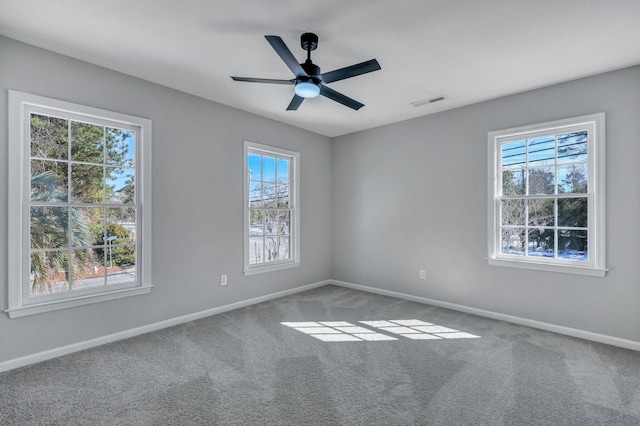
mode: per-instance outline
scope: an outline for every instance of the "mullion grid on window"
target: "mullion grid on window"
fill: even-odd
[[[151,292],[150,245],[150,208],[143,209],[142,201],[150,205],[151,121],[139,117],[16,91],[8,90],[8,104],[9,162],[8,173],[10,181],[8,219],[9,224],[8,241],[13,250],[9,254],[8,281],[8,312],[10,319]],[[90,277],[95,261],[100,261],[102,254],[95,256],[91,249],[99,246],[102,236],[99,229],[109,214],[113,223],[126,225],[126,230],[120,229],[124,250],[121,255],[118,269],[108,287]],[[79,127],[89,127],[89,132],[83,132],[82,142],[74,147],[90,155],[74,159],[85,167],[98,162],[88,173],[75,173],[76,178],[88,177],[86,187],[94,199],[69,200],[69,179],[73,180],[74,174],[69,168],[69,120]],[[116,196],[110,201],[115,204],[112,213],[105,211],[107,204],[96,205],[95,195],[103,194],[104,168],[98,159],[98,143],[83,145],[86,140],[100,141],[106,125],[111,143],[109,163],[122,165],[108,182]],[[83,284],[70,290],[62,271],[68,271],[68,259],[74,255]],[[74,214],[89,221],[74,220]]]
[[[103,251],[101,284],[92,283],[90,287],[103,286],[109,283],[108,258],[107,251],[111,256],[111,262],[113,262],[112,252],[114,248],[123,247],[132,247],[135,253],[134,259],[138,257],[137,243],[133,242],[116,243],[108,239],[109,209],[120,210],[126,209],[134,212],[135,223],[138,222],[136,191],[134,184],[134,198],[127,203],[113,203],[106,199],[107,167],[111,168],[116,174],[118,168],[130,170],[129,176],[135,178],[135,168],[132,164],[126,165],[107,165],[107,124],[100,124],[78,121],[72,118],[64,117],[57,117],[45,113],[34,113],[29,116],[37,115],[49,118],[59,118],[66,121],[66,159],[32,156],[31,146],[28,147],[30,160],[29,175],[34,175],[31,169],[33,160],[41,160],[47,162],[65,164],[67,184],[65,190],[65,199],[54,201],[41,201],[33,200],[29,197],[29,206],[34,207],[55,207],[66,216],[66,242],[62,247],[52,248],[35,248],[29,247],[31,261],[32,254],[43,253],[49,253],[54,256],[58,253],[64,254],[66,258],[64,271],[67,290],[71,290],[76,282],[82,279],[83,273],[75,263],[76,257],[82,258],[87,255],[81,251],[93,251],[97,249]],[[101,162],[85,161],[75,158],[73,152],[73,124],[97,126],[101,128]],[[101,167],[101,200],[90,202],[74,199],[75,183],[73,173],[75,166]],[[82,209],[95,209],[101,211],[99,217],[103,231],[101,244],[91,243],[87,241],[76,241],[74,225]],[[26,290],[25,294],[40,298],[44,297],[50,298],[55,295],[33,293],[30,280],[25,280]],[[134,134],[133,141],[134,147],[138,144],[137,133],[130,130],[126,130],[130,135]],[[29,119],[29,130],[33,124]],[[100,277],[95,275],[94,281]]]
[[[254,247],[249,249],[249,264],[279,263],[289,261],[291,257],[291,234],[290,230],[292,217],[292,213],[290,193],[291,183],[291,162],[290,158],[272,153],[266,154],[260,151],[249,150],[249,154],[257,155],[260,159],[260,173],[259,180],[253,179],[253,170],[248,170],[249,180],[249,205],[250,237],[251,238],[251,227],[255,228],[254,218],[259,217],[261,229],[259,235],[261,243],[259,248],[254,240]],[[279,165],[280,161],[285,161],[287,165],[287,172],[286,184],[280,183],[279,178],[280,174]],[[269,180],[265,175],[266,165],[265,157],[273,161],[273,180]],[[260,191],[259,201],[255,199],[255,195],[252,184],[259,183]],[[280,220],[285,218],[285,229],[281,228]],[[286,186],[287,190],[281,193],[281,186]],[[284,253],[281,252],[281,243],[284,243]],[[277,226],[275,233],[270,226]],[[287,202],[282,202],[282,196]],[[250,256],[253,250],[253,258]],[[269,237],[272,241],[268,241]]]
[[[537,230],[553,230],[553,259],[561,261],[559,243],[561,231],[578,231],[588,233],[589,226],[588,222],[583,226],[559,226],[559,200],[566,199],[576,199],[585,198],[590,206],[590,192],[582,193],[560,193],[559,188],[560,167],[576,165],[587,165],[586,160],[572,161],[560,164],[559,158],[566,157],[571,157],[575,154],[568,153],[561,156],[559,146],[559,136],[563,132],[553,133],[554,143],[553,158],[536,159],[538,161],[553,160],[553,166],[542,164],[547,168],[553,168],[554,183],[553,188],[553,194],[547,194],[531,193],[532,185],[531,181],[532,171],[542,165],[532,166],[534,152],[544,152],[544,149],[531,150],[532,146],[543,145],[545,141],[536,143],[531,141],[537,138],[524,138],[525,158],[522,162],[509,164],[511,171],[520,163],[523,175],[523,195],[503,195],[501,189],[499,199],[501,211],[504,207],[501,200],[519,200],[523,202],[524,220],[521,225],[503,224],[504,215],[500,213],[500,229],[509,229],[516,230],[521,227],[524,231],[524,239],[523,250],[525,258],[532,256],[531,250],[531,232]],[[531,200],[553,200],[553,226],[533,224],[531,209]],[[501,154],[501,163],[505,158],[517,157],[518,153],[505,156]],[[500,185],[504,189],[502,180],[503,176],[501,171]],[[571,145],[578,145],[584,142],[575,142]],[[516,148],[510,148],[506,150],[513,150]],[[547,252],[544,257],[549,257]],[[501,170],[505,169],[501,165]]]
[[[488,132],[489,165],[488,260],[490,265],[549,271],[603,277],[606,273],[605,230],[605,113],[596,113],[582,116]],[[525,140],[548,137],[553,135],[555,161],[552,168],[549,164],[531,163],[536,154],[525,157]],[[556,175],[552,186],[541,192],[540,180],[533,183],[524,177],[524,172],[530,174],[528,166],[541,165],[539,179],[546,172]]]
[[[67,263],[64,272],[70,290],[75,280],[76,273],[73,263],[75,251],[102,248],[102,246],[96,245],[82,245],[74,244],[74,208],[83,207],[97,208],[95,203],[79,203],[74,201],[72,195],[73,186],[72,181],[72,169],[74,164],[94,164],[86,162],[73,161],[72,154],[72,123],[75,121],[71,119],[64,119],[67,123],[66,140],[66,159],[54,159],[42,157],[42,160],[66,164],[67,166],[66,174],[67,180],[65,200],[49,202],[39,202],[30,200],[30,206],[35,207],[53,207],[66,210],[66,234],[65,238],[66,242],[62,248],[46,248],[34,249],[30,248],[31,253],[50,253],[54,255],[57,252],[66,253]],[[31,160],[39,158],[30,155]],[[106,217],[106,212],[103,216],[103,224]],[[32,297],[39,295],[31,293]],[[103,128],[103,141],[104,139],[104,125]],[[103,145],[103,157],[104,155],[104,142]],[[102,181],[104,182],[104,171]]]

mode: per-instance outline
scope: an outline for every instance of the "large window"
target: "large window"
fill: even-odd
[[[604,113],[489,133],[489,262],[493,264],[603,276],[605,271],[604,227]]]
[[[150,136],[151,124],[148,120],[18,92],[10,91],[10,153],[9,250],[10,254],[9,313],[11,317],[20,316],[147,292],[150,288],[149,265],[150,220],[149,185]]]
[[[298,171],[299,153],[249,142],[244,143],[245,174],[244,257],[244,273],[249,274],[291,267],[299,265],[298,242]]]

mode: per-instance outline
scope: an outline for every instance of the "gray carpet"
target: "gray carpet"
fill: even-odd
[[[328,286],[207,318],[0,374],[0,425],[452,425],[640,425],[640,353],[411,302],[333,286]]]

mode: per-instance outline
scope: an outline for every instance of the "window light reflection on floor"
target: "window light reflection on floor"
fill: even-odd
[[[364,341],[372,341],[397,340],[397,338],[384,334],[359,326],[343,321],[323,321],[321,322],[282,322],[281,324],[295,329],[301,332],[309,335],[319,340],[327,342]]]
[[[414,319],[415,320],[400,320],[378,321],[358,321],[361,323],[378,329],[387,332],[400,335],[407,338],[415,340],[446,339],[479,338],[479,336],[453,329]]]
[[[405,320],[359,321],[359,323],[375,329],[367,328],[344,321],[283,322],[280,324],[294,329],[322,341],[329,342],[370,341],[390,341],[399,339],[386,333],[394,334],[403,337],[414,340],[459,339],[479,338],[479,336],[415,319]]]

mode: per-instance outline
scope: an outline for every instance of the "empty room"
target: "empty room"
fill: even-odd
[[[0,425],[640,425],[640,226],[635,220],[640,209],[640,4],[639,0],[424,0],[390,1],[198,0],[0,0]]]

